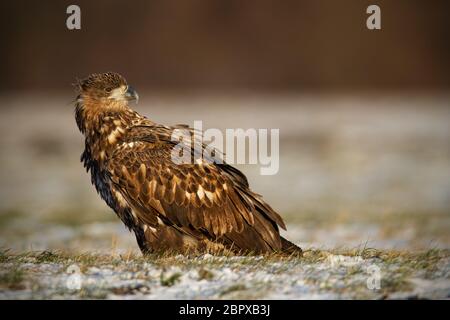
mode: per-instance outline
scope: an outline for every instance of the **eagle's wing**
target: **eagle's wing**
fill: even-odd
[[[177,164],[172,161],[171,156],[172,149],[175,144],[171,139],[172,128],[161,126],[136,126],[129,132],[125,141],[116,148],[107,163],[107,168],[111,180],[115,187],[136,211],[139,220],[146,224],[156,226],[158,218],[191,234],[196,232],[207,233],[210,237],[215,238],[226,235],[233,241],[245,230],[256,231],[260,238],[274,249],[280,249],[280,238],[277,225],[286,228],[280,216],[256,194],[249,190],[247,180],[241,172],[226,164],[216,164],[204,160],[193,164]]]

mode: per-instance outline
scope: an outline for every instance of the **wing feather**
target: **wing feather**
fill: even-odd
[[[284,223],[279,215],[256,194],[249,190],[247,180],[243,174],[236,169],[224,164],[216,164],[205,161],[193,164],[177,164],[171,161],[171,152],[174,144],[171,140],[171,128],[159,126],[153,127],[144,127],[140,126],[129,132],[124,142],[116,147],[107,162],[107,168],[112,182],[133,208],[139,208],[136,213],[141,221],[155,221],[156,217],[149,218],[148,215],[159,215],[165,218],[167,222],[176,225],[184,230],[192,229],[197,230],[202,230],[215,239],[227,233],[230,240],[235,235],[250,227],[256,229],[255,234],[259,234],[272,247],[279,247],[281,242],[278,231],[277,224],[284,228]]]

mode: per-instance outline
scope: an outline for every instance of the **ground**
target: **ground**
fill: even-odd
[[[141,257],[134,238],[98,197],[79,161],[83,143],[74,121],[70,92],[61,97],[23,96],[2,97],[5,107],[1,109],[0,128],[0,299],[49,298],[206,299],[251,298],[282,299],[359,299],[450,298],[450,120],[449,97],[344,97],[252,97],[188,97],[156,96],[140,92],[142,100],[137,110],[162,123],[189,123],[201,118],[204,128],[280,128],[280,170],[275,176],[261,176],[257,165],[240,166],[255,191],[261,194],[285,219],[288,229],[283,235],[304,249],[303,257],[261,256],[192,256],[170,255]]]
[[[1,254],[0,298],[5,299],[136,299],[385,299],[450,298],[450,254],[449,250],[430,250],[416,253],[385,251],[365,248],[358,250],[307,250],[302,257],[262,256],[212,256],[208,254],[195,257],[179,255],[153,256],[143,257],[132,254],[116,255],[79,255],[48,251],[23,253],[18,255],[5,252]]]

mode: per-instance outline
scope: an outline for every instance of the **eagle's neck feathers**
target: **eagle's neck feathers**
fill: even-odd
[[[85,135],[86,148],[90,149],[89,151],[93,160],[97,161],[100,166],[102,166],[107,156],[123,139],[130,127],[146,118],[129,108],[127,103],[120,102],[107,102],[83,99],[79,99],[76,106],[76,119],[79,129]]]

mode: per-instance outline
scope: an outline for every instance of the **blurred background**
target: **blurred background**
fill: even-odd
[[[96,194],[79,160],[83,147],[83,138],[76,127],[73,115],[74,81],[95,72],[115,71],[124,75],[140,94],[139,112],[158,122],[167,124],[186,123],[193,126],[193,120],[203,120],[203,128],[280,128],[280,170],[276,176],[261,176],[256,165],[239,166],[248,177],[252,188],[266,199],[287,221],[289,238],[305,247],[327,248],[359,246],[414,249],[450,246],[450,37],[448,1],[398,0],[394,1],[330,0],[241,1],[227,0],[105,1],[19,1],[0,3],[1,70],[0,89],[0,246],[17,250],[66,249],[85,251],[138,250],[134,239]],[[68,30],[66,8],[73,3],[81,7],[81,30]],[[381,30],[368,30],[366,9],[371,3],[381,7]]]

